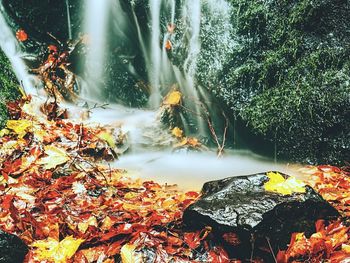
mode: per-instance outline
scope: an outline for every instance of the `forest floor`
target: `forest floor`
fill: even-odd
[[[37,107],[30,97],[24,97],[20,100],[8,104],[10,119],[0,135],[0,204],[0,229],[18,236],[30,247],[25,262],[123,262],[242,262],[237,259],[230,259],[229,255],[211,232],[211,228],[207,227],[197,231],[192,231],[185,228],[182,222],[182,215],[185,208],[200,198],[200,192],[183,192],[170,185],[163,185],[150,181],[144,181],[130,177],[126,171],[111,168],[107,163],[118,155],[115,150],[118,146],[118,133],[110,127],[75,123],[66,118],[66,112],[53,102],[41,105],[41,114],[36,111]],[[306,166],[299,171],[307,178],[306,183],[310,185],[340,212],[341,217],[334,222],[316,221],[316,233],[307,238],[303,233],[293,233],[288,249],[273,256],[277,262],[317,262],[328,259],[332,262],[347,262],[350,257],[349,227],[348,220],[350,213],[350,181],[348,170],[331,166]],[[261,262],[260,258],[254,258],[253,262]],[[232,250],[235,244],[240,240],[234,240]]]

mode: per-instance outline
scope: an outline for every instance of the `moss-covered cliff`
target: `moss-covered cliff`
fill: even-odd
[[[218,96],[224,99],[233,110],[243,118],[254,131],[276,141],[279,154],[299,161],[331,163],[343,162],[350,159],[350,23],[350,3],[345,0],[272,0],[266,1],[230,0],[235,9],[232,21],[237,29],[235,33],[238,44],[228,63],[219,78],[221,83],[215,91]]]
[[[19,84],[18,83],[14,74],[12,70],[11,65],[8,60],[4,53],[3,53],[0,48],[0,69],[1,67],[0,74],[0,128],[3,126],[7,118],[7,112],[6,103],[7,101],[16,99],[19,95],[18,88],[17,88]]]

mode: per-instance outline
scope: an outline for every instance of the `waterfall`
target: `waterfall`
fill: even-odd
[[[104,78],[105,56],[109,54],[106,48],[108,36],[107,31],[109,12],[111,5],[111,0],[87,0],[85,10],[85,30],[88,40],[88,50],[86,60],[85,76],[86,78],[87,87],[84,92],[86,97],[97,99],[101,98],[101,90],[103,87]]]
[[[35,84],[35,80],[34,76],[30,75],[27,68],[22,59],[24,55],[20,50],[18,43],[18,41],[9,25],[7,23],[5,18],[3,14],[3,8],[1,5],[0,16],[0,46],[2,50],[6,55],[10,61],[14,72],[18,80],[23,86],[24,89],[27,94],[36,94]]]
[[[66,0],[66,6],[67,18],[68,30],[68,34],[70,41],[72,38],[72,33],[71,22],[70,11],[69,0]]]
[[[208,92],[206,87],[200,87],[198,81],[198,63],[204,60],[213,61],[217,66],[208,65],[208,70],[222,67],[220,61],[227,50],[220,48],[220,42],[216,51],[220,59],[216,60],[216,54],[211,54],[206,58],[202,58],[202,22],[211,19],[220,19],[230,24],[230,17],[226,15],[220,18],[220,13],[229,12],[228,3],[224,0],[219,1],[220,8],[215,8],[215,4],[205,0],[188,0],[184,1],[168,0],[148,0],[148,5],[131,1],[127,4],[121,0],[114,1],[112,5],[111,0],[100,1],[96,0],[89,0],[85,14],[86,28],[90,41],[89,51],[87,57],[86,79],[89,84],[88,93],[90,97],[97,98],[101,95],[99,91],[103,88],[105,60],[105,55],[111,52],[105,49],[108,43],[127,43],[137,46],[143,57],[150,91],[149,102],[150,109],[159,109],[163,98],[176,86],[183,95],[183,110],[187,112],[187,117],[181,116],[184,121],[183,125],[189,133],[195,133],[205,136],[207,132],[206,111],[203,106],[208,98]],[[128,67],[131,74],[137,74],[137,69],[140,65],[130,63]],[[113,35],[107,37],[107,28],[110,24],[114,28]],[[131,56],[129,54],[117,53],[119,58]],[[144,13],[140,14],[140,9],[136,10],[141,4],[144,9]],[[231,30],[227,30],[224,34],[229,35]],[[191,116],[191,122],[189,123],[188,116]],[[202,16],[203,9],[206,13]]]
[[[151,64],[149,70],[150,82],[152,91],[151,92],[150,105],[153,107],[158,107],[161,101],[160,89],[159,84],[160,86],[161,62],[161,51],[159,47],[160,45],[160,18],[161,0],[150,0],[151,22],[151,38],[150,49],[149,51],[151,55]]]

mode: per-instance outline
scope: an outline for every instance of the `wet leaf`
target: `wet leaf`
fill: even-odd
[[[71,236],[69,236],[60,242],[54,239],[50,238],[43,240],[34,242],[31,246],[37,249],[34,252],[35,256],[34,257],[38,260],[44,261],[45,260],[50,261],[56,263],[64,263],[74,256],[79,247],[84,240],[82,239],[76,239]]]
[[[301,180],[299,180],[292,176],[286,179],[280,174],[276,172],[271,172],[267,173],[267,175],[269,177],[269,181],[264,184],[265,191],[278,193],[284,195],[290,195],[293,193],[304,193],[306,192],[305,185]]]
[[[19,29],[16,33],[16,39],[17,37],[18,41],[23,42],[27,40],[28,39],[28,35],[27,34],[23,29]]]
[[[111,133],[106,132],[102,132],[98,134],[97,137],[101,139],[106,141],[111,148],[115,148],[116,146],[115,140],[113,136],[113,135],[109,134]]]
[[[172,106],[176,106],[180,104],[181,102],[182,97],[182,93],[178,91],[171,91],[166,97],[163,102],[164,105]]]
[[[47,156],[41,159],[40,164],[43,164],[45,167],[45,169],[50,169],[55,168],[59,165],[66,163],[69,159],[69,157],[64,149],[59,148],[54,146],[48,145],[49,146],[45,146],[45,152],[47,155]]]
[[[165,44],[165,49],[168,51],[172,50],[172,44],[170,40],[167,40]]]
[[[177,127],[176,127],[172,129],[172,135],[177,138],[182,138],[183,136],[183,130]]]
[[[26,119],[22,120],[8,120],[7,123],[7,128],[14,131],[18,136],[19,138],[23,138],[27,133],[33,125],[33,122],[28,120],[24,120]]]
[[[137,261],[137,257],[135,256],[135,252],[136,246],[132,244],[125,244],[121,249],[121,254],[120,252],[121,258],[123,263],[129,263],[134,262],[136,263]]]

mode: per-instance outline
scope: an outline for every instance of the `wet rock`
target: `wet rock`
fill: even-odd
[[[228,233],[234,233],[238,235],[240,241],[236,249],[228,249],[228,251],[239,251],[239,254],[244,257],[249,257],[253,249],[258,250],[257,248],[262,246],[268,249],[270,245],[275,252],[286,247],[290,240],[290,235],[294,232],[305,232],[306,235],[310,235],[315,232],[314,224],[317,219],[328,219],[334,217],[339,216],[338,212],[310,187],[306,186],[306,193],[295,193],[291,195],[283,195],[265,191],[263,184],[269,180],[265,173],[253,175],[229,178],[205,183],[202,190],[202,197],[195,203],[188,207],[184,213],[183,219],[185,224],[191,228],[203,227],[208,225],[212,227],[214,232],[219,238],[223,237],[223,241],[226,245],[230,245],[224,235]],[[282,175],[287,179],[288,175]],[[258,252],[254,250],[254,255]]]
[[[27,254],[28,250],[27,246],[25,244],[21,239],[14,235],[10,234],[7,233],[0,230],[0,263],[22,263],[26,254]]]

